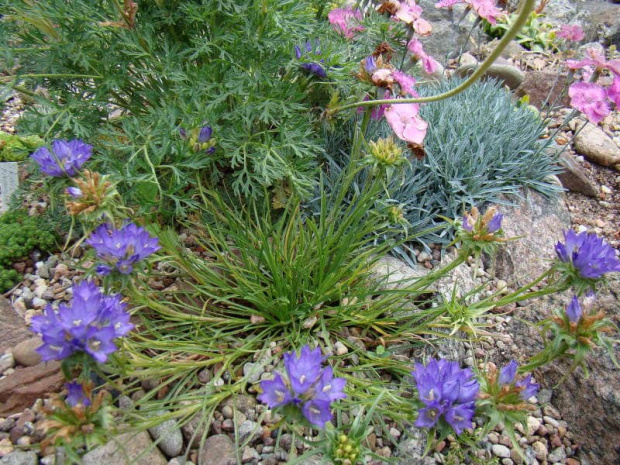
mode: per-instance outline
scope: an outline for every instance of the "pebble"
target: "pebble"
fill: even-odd
[[[17,344],[13,349],[13,355],[16,363],[27,367],[38,365],[41,360],[41,355],[35,350],[42,345],[41,337],[37,336],[25,340]]]
[[[12,444],[10,439],[9,438],[5,438],[0,440],[0,458],[9,455],[14,449],[13,444]]]
[[[498,444],[494,444],[491,448],[493,455],[497,457],[504,458],[509,458],[511,453],[509,448],[503,445]]]
[[[542,461],[546,461],[548,454],[548,450],[547,446],[540,441],[537,441],[532,444],[532,450],[534,451],[536,458]]]
[[[560,426],[558,421],[550,416],[545,415],[544,417],[543,415],[543,419],[545,423],[550,425],[554,427],[554,428],[558,428]]]
[[[341,341],[337,341],[334,345],[334,349],[336,354],[339,355],[344,355],[348,353],[348,349]]]
[[[183,436],[180,428],[176,420],[169,419],[160,424],[148,429],[149,432],[154,441],[159,441],[157,444],[161,451],[169,457],[173,457],[177,456],[181,453],[183,446]],[[159,411],[156,416],[162,416],[167,414],[170,412],[163,411]]]
[[[0,356],[0,373],[2,373],[9,369],[14,367],[15,365],[15,360],[12,352],[7,352],[1,355]]]

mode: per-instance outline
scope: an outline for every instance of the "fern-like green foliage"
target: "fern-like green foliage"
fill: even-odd
[[[195,187],[198,181],[210,183],[221,182],[231,185],[237,194],[255,198],[273,187],[287,188],[307,197],[316,182],[316,160],[323,150],[313,128],[321,112],[317,105],[330,95],[320,90],[330,85],[304,73],[294,55],[294,47],[308,39],[331,37],[336,44],[345,42],[323,21],[318,21],[312,3],[293,0],[234,1],[206,0],[175,0],[139,2],[135,17],[123,10],[123,2],[98,0],[28,2],[8,0],[2,38],[7,60],[16,70],[13,82],[33,91],[40,84],[47,92],[34,96],[36,103],[21,122],[20,131],[60,138],[79,137],[94,145],[100,170],[120,174],[124,182],[119,186],[129,203],[143,205],[146,211],[182,215],[195,206]],[[215,153],[195,152],[178,136],[179,126],[187,130],[211,124],[216,148]],[[322,39],[320,57],[325,67],[346,75],[343,66],[336,67],[340,54]]]

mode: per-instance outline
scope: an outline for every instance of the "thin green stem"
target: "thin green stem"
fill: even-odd
[[[103,76],[97,75],[93,75],[73,74],[69,73],[67,74],[25,74],[17,76],[20,78],[84,78],[99,79],[103,79]],[[7,76],[5,77],[1,77],[0,79],[7,82],[16,76]]]
[[[348,104],[331,110],[332,114],[353,108],[390,104],[419,103],[428,103],[438,101],[452,97],[465,90],[478,80],[488,69],[501,54],[502,52],[518,33],[527,20],[531,11],[533,10],[536,4],[536,0],[523,0],[521,11],[516,20],[487,59],[482,63],[468,79],[458,86],[448,91],[434,96],[397,99],[388,99],[369,101],[365,101]]]

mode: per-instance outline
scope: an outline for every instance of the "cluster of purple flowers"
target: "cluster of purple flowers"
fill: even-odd
[[[43,345],[37,349],[44,361],[65,359],[78,351],[87,353],[100,363],[106,362],[108,355],[118,350],[113,340],[119,337],[125,336],[134,326],[130,321],[130,315],[125,311],[126,304],[121,301],[121,295],[104,295],[93,282],[86,281],[73,286],[73,296],[70,307],[64,304],[59,305],[58,311],[54,310],[51,305],[47,306],[43,315],[36,316],[32,319],[31,330],[42,335]]]
[[[106,263],[97,266],[96,271],[101,275],[108,275],[115,269],[126,275],[132,273],[134,264],[159,250],[158,239],[151,237],[145,229],[129,222],[119,229],[115,229],[111,224],[105,223],[97,228],[85,242],[96,250],[98,258]]]
[[[570,266],[571,271],[576,272],[580,278],[595,279],[599,278],[606,273],[620,271],[620,261],[615,250],[601,238],[593,233],[582,232],[577,234],[572,230],[564,231],[565,243],[558,242],[555,247],[556,253],[559,259]]]
[[[52,152],[46,147],[42,147],[38,149],[32,154],[32,158],[37,162],[42,172],[49,176],[56,177],[67,176],[72,177],[76,175],[81,167],[92,156],[92,146],[78,139],[69,141],[57,140],[52,141]]]
[[[529,374],[524,378],[520,379],[515,382],[518,368],[518,364],[514,359],[501,369],[498,378],[498,382],[499,386],[513,385],[519,392],[519,397],[524,401],[526,401],[538,393],[539,387],[537,383],[533,382],[531,374]]]
[[[442,360],[432,360],[425,366],[416,362],[415,369],[412,373],[415,380],[420,400],[426,405],[419,410],[419,414],[415,426],[431,428],[437,425],[438,421],[442,418],[459,434],[465,429],[472,426],[472,420],[475,410],[475,403],[479,390],[479,384],[470,369],[461,369],[457,362]]]
[[[315,41],[314,48],[311,41],[307,40],[305,44],[305,52],[299,46],[295,46],[295,55],[298,60],[303,60],[300,65],[303,70],[309,74],[322,78],[326,78],[327,74],[325,68],[320,63],[324,63],[324,59],[317,62],[307,57],[314,51],[314,55],[319,56],[322,54],[319,40]]]
[[[302,413],[311,424],[321,428],[333,417],[329,408],[332,401],[346,397],[343,391],[347,380],[340,378],[334,378],[332,367],[322,367],[324,359],[319,348],[312,350],[306,344],[298,357],[294,351],[283,355],[287,376],[286,380],[279,372],[276,372],[273,380],[262,381],[260,386],[263,392],[258,396],[259,400],[265,403],[271,408],[281,407],[292,404],[300,408]]]

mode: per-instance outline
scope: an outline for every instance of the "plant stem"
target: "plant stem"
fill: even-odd
[[[528,19],[530,13],[534,8],[536,4],[536,0],[523,0],[521,11],[513,24],[490,55],[475,71],[468,79],[458,86],[444,93],[432,96],[411,98],[395,99],[389,99],[358,102],[341,106],[330,110],[332,114],[353,108],[386,104],[423,103],[428,103],[442,100],[453,96],[465,90],[478,80],[494,62],[499,57],[501,53],[514,38]]]

